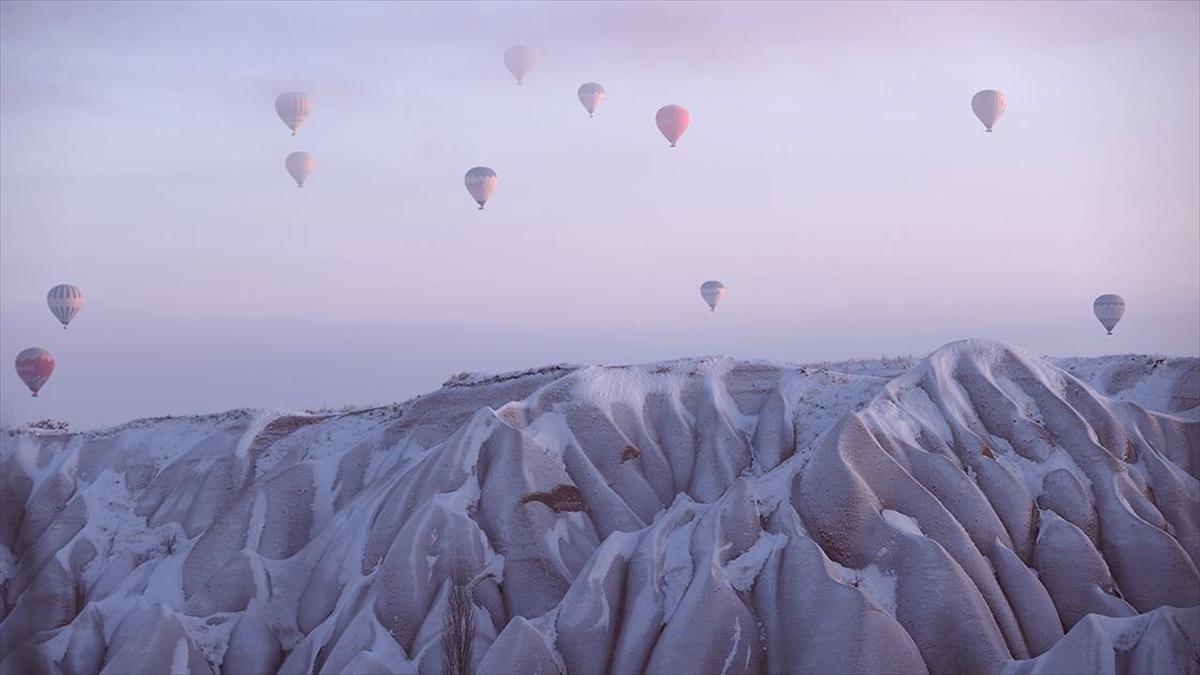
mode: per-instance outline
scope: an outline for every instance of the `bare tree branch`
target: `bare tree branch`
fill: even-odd
[[[471,580],[465,569],[458,565],[454,565],[450,580],[443,623],[442,645],[443,671],[444,675],[470,675],[475,628],[474,609],[471,587]]]

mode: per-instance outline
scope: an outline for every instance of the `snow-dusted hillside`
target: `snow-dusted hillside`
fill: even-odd
[[[1132,356],[1045,360],[996,342],[953,342],[925,359],[791,366],[720,359],[688,360],[634,367],[556,367],[492,377],[460,375],[440,390],[400,405],[321,416],[242,410],[215,416],[151,420],[75,435],[13,430],[2,434],[0,498],[1,670],[5,673],[437,673],[448,579],[456,566],[472,575],[476,609],[475,670],[480,673],[1011,672],[1198,672],[1200,650],[1200,360]]]

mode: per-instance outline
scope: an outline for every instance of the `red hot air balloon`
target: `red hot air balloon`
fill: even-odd
[[[677,141],[688,128],[690,121],[690,115],[686,108],[676,105],[668,105],[659,109],[656,115],[656,123],[658,128],[670,143],[671,147],[675,147]]]
[[[40,348],[28,348],[19,353],[15,363],[17,374],[31,391],[35,398],[39,391],[52,374],[55,366],[55,360],[49,352]]]

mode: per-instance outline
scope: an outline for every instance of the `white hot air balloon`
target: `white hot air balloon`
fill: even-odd
[[[311,154],[302,151],[290,153],[285,160],[285,165],[288,172],[296,182],[298,188],[302,188],[305,182],[315,169],[315,161]]]
[[[84,300],[81,290],[73,285],[62,284],[52,287],[47,295],[47,303],[52,313],[62,323],[64,331],[72,319],[79,313],[82,308]]]
[[[513,45],[506,49],[503,59],[507,68],[517,81],[517,85],[521,85],[526,77],[532,69],[534,65],[534,58],[532,49],[525,45]]]
[[[703,298],[710,308],[710,311],[715,311],[716,306],[724,296],[726,292],[724,284],[719,281],[713,280],[704,282],[701,286],[700,291]]]
[[[992,132],[994,126],[1006,111],[1007,101],[1005,93],[995,90],[983,90],[976,93],[972,98],[971,105],[973,112],[984,125],[987,132]]]
[[[676,147],[676,143],[687,129],[690,123],[690,115],[687,109],[677,105],[667,105],[658,110],[656,116],[656,125],[669,142],[671,147]]]
[[[1113,294],[1105,294],[1096,298],[1093,304],[1095,316],[1107,331],[1108,335],[1112,335],[1112,331],[1123,316],[1127,304],[1120,296]]]
[[[307,119],[311,113],[312,105],[311,99],[305,94],[300,92],[284,92],[277,97],[275,103],[275,109],[278,115],[291,130],[294,136]]]
[[[602,86],[593,82],[589,82],[580,86],[577,93],[578,98],[588,112],[590,117],[593,117],[596,110],[604,100],[606,96],[606,92]]]
[[[465,185],[472,198],[479,204],[479,210],[483,210],[484,206],[496,189],[497,181],[497,174],[492,168],[479,166],[471,169],[465,174]]]

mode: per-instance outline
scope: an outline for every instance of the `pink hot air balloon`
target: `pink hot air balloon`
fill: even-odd
[[[55,364],[53,356],[46,350],[39,348],[28,348],[19,353],[15,363],[17,374],[31,391],[35,398],[39,391],[52,374]]]
[[[670,143],[671,147],[675,147],[678,140],[688,128],[690,121],[690,114],[684,107],[676,105],[668,105],[659,109],[656,115],[656,123],[658,128]]]

